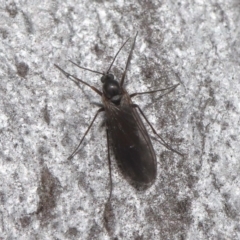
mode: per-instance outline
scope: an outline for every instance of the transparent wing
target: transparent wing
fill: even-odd
[[[106,120],[109,131],[111,143],[113,147],[114,154],[116,158],[119,167],[123,175],[131,185],[140,190],[143,190],[151,186],[155,179],[157,170],[156,163],[156,158],[152,144],[146,129],[138,113],[132,106],[132,102],[128,94],[125,92],[121,100],[121,104],[117,106],[108,101],[103,101],[106,114]]]

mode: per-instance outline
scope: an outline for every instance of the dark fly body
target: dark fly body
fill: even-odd
[[[73,158],[78,152],[81,144],[92,126],[99,113],[104,111],[106,116],[106,129],[108,148],[108,156],[111,188],[110,193],[110,198],[112,189],[110,153],[110,146],[111,146],[120,170],[125,179],[134,187],[138,190],[145,190],[153,184],[156,178],[157,172],[157,167],[156,156],[148,133],[139,114],[140,113],[144,119],[149,125],[153,132],[158,137],[158,141],[168,149],[178,154],[182,155],[181,153],[171,148],[154,129],[138,105],[137,105],[132,102],[132,98],[137,95],[153,93],[160,91],[167,91],[164,95],[174,90],[179,84],[174,85],[168,88],[146,92],[142,92],[131,94],[129,94],[123,86],[126,74],[131,58],[137,35],[136,34],[130,51],[122,77],[120,81],[115,80],[114,75],[110,73],[111,68],[118,54],[129,39],[123,44],[115,56],[106,73],[96,71],[82,67],[71,61],[73,64],[82,69],[97,73],[102,75],[101,79],[102,85],[102,91],[101,91],[73,75],[66,72],[56,64],[55,66],[69,78],[75,82],[89,86],[93,90],[102,98],[102,106],[96,113],[94,117],[76,149],[71,155],[69,159]]]

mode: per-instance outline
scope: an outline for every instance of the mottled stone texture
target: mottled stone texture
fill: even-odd
[[[141,239],[145,240],[172,239],[240,239],[240,150],[239,146],[240,86],[240,4],[237,0],[199,1],[119,1],[83,1],[77,0],[57,1],[41,0],[29,1],[1,0],[0,5],[0,187],[0,239]],[[138,30],[138,36],[130,67],[126,77],[126,87],[130,93],[154,90],[180,83],[176,90],[162,97],[162,93],[135,97],[133,102],[138,103],[156,130],[171,147],[185,154],[181,157],[160,145],[157,139],[148,127],[156,154],[158,165],[157,181],[147,191],[137,192],[127,183],[119,171],[112,155],[113,194],[112,201],[108,203],[109,181],[104,113],[99,116],[83,143],[79,153],[71,160],[67,159],[79,142],[97,110],[96,104],[102,101],[88,86],[77,85],[68,79],[54,67],[54,63],[101,90],[100,75],[79,69],[67,60],[71,59],[82,66],[101,72],[106,71],[115,53],[127,38],[131,38],[118,57],[112,68],[113,74],[120,80],[130,48],[131,41]]]

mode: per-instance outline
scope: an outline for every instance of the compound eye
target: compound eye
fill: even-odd
[[[101,82],[104,83],[107,81],[111,81],[114,80],[114,75],[112,74],[105,74],[107,75],[103,75],[101,78]]]
[[[109,80],[114,80],[114,75],[112,74],[108,74]]]
[[[106,80],[106,75],[105,75],[101,77],[101,81],[103,84]]]

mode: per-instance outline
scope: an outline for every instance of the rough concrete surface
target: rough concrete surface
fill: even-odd
[[[239,143],[240,123],[239,119],[240,105],[240,2],[236,0],[188,1],[155,0],[131,1],[33,0],[1,0],[0,5],[0,200],[0,239],[142,239],[147,240],[170,239],[240,239],[240,148]],[[113,170],[113,190],[111,203],[107,203],[109,192],[109,178],[106,136],[104,125],[104,113],[100,114],[82,145],[78,154],[71,161],[67,159],[79,142],[98,108],[95,103],[101,103],[101,98],[87,86],[77,85],[65,77],[53,64],[58,65],[101,90],[100,75],[79,69],[67,60],[72,60],[81,65],[101,72],[106,71],[114,55],[124,41],[130,36],[130,40],[120,53],[112,69],[115,76],[121,78],[133,38],[138,30],[138,35],[125,86],[129,92],[156,90],[180,83],[174,91],[161,98],[161,93],[135,97],[134,102],[138,103],[158,133],[175,149],[184,153],[184,158],[162,146],[147,125],[157,157],[157,180],[148,190],[139,192],[129,185],[118,170],[113,155],[111,155]]]

